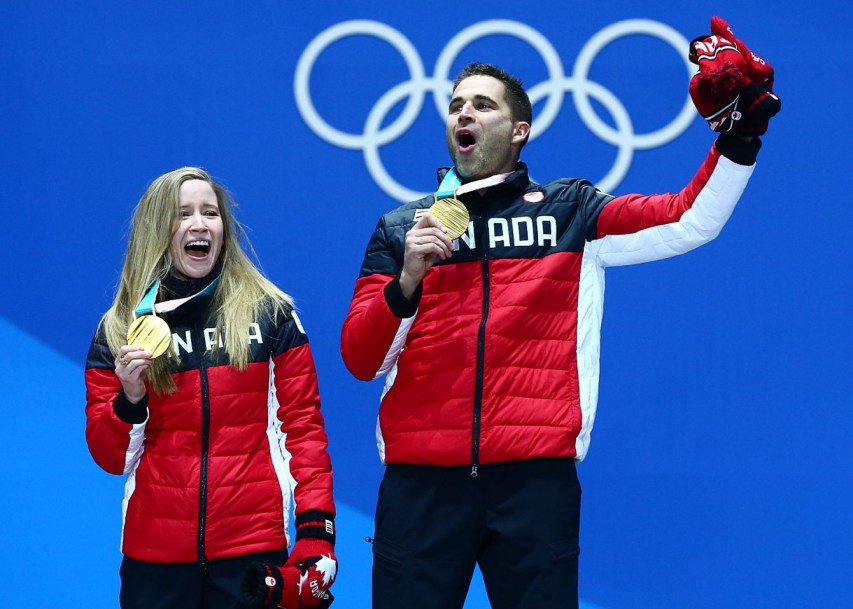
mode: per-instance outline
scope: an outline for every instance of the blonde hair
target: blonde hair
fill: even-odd
[[[213,343],[217,348],[223,336],[230,364],[241,370],[246,370],[249,352],[247,333],[250,324],[262,314],[285,315],[294,307],[292,299],[264,277],[240,245],[242,240],[254,255],[243,228],[234,216],[235,203],[226,189],[215,181],[202,168],[184,167],[160,176],[150,184],[138,203],[132,216],[130,234],[118,288],[112,305],[101,320],[109,347],[114,354],[127,342],[127,329],[135,317],[134,310],[154,281],[165,277],[174,265],[169,248],[174,231],[180,220],[180,190],[183,183],[190,180],[203,180],[211,186],[216,196],[223,224],[223,248],[220,256],[221,268],[220,277],[212,302],[216,323]],[[169,348],[167,357],[157,358],[149,369],[147,378],[151,388],[160,395],[171,393],[177,389],[169,371],[170,362],[177,358]]]

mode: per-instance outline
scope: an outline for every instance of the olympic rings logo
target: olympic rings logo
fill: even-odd
[[[587,42],[578,55],[571,75],[566,77],[560,56],[547,38],[529,26],[513,20],[487,20],[469,26],[452,38],[440,53],[432,77],[428,77],[417,49],[402,33],[381,22],[366,20],[345,21],[326,29],[313,39],[300,56],[295,73],[294,85],[297,107],[304,120],[319,137],[341,148],[362,150],[369,173],[385,193],[402,202],[417,199],[427,194],[408,189],[390,176],[381,159],[379,149],[402,135],[414,122],[421,111],[426,93],[431,91],[440,116],[445,118],[452,91],[451,66],[461,50],[479,38],[499,34],[517,37],[539,52],[547,68],[549,79],[528,89],[528,94],[533,104],[548,98],[532,126],[530,141],[540,136],[551,126],[561,109],[565,92],[571,92],[575,107],[584,124],[602,140],[618,148],[615,161],[607,174],[596,183],[602,191],[612,191],[626,175],[635,151],[657,147],[673,140],[686,130],[696,116],[689,95],[678,115],[666,127],[644,134],[635,133],[632,122],[624,106],[611,91],[587,78],[593,61],[604,47],[623,36],[638,34],[654,36],[671,45],[684,63],[689,79],[696,70],[687,58],[688,41],[677,31],[662,23],[650,20],[634,19],[617,22],[602,29]],[[370,111],[362,134],[343,132],[329,125],[317,112],[309,91],[310,74],[320,54],[337,40],[356,35],[370,35],[388,42],[402,55],[410,74],[410,79],[393,87],[378,99]],[[402,113],[391,123],[382,129],[382,124],[389,111],[406,97],[407,101]],[[615,128],[602,121],[593,108],[590,98],[597,100],[611,115]]]

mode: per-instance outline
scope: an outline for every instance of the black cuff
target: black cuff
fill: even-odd
[[[335,533],[334,514],[317,510],[311,510],[298,515],[295,517],[296,541],[304,537],[323,539],[335,545]]]
[[[145,422],[148,417],[148,397],[147,393],[136,405],[130,402],[122,388],[113,403],[114,413],[122,420],[131,424],[140,424]]]
[[[281,601],[284,583],[279,569],[273,565],[253,561],[245,570],[241,587],[241,599],[245,607],[268,609],[275,609]]]
[[[412,296],[411,300],[407,299],[403,294],[400,285],[400,279],[398,275],[385,286],[384,293],[386,300],[391,311],[395,316],[402,318],[408,318],[413,316],[417,311],[422,293],[422,283],[418,285]]]
[[[726,132],[727,133],[721,133],[716,141],[716,147],[722,155],[734,162],[741,165],[749,166],[754,164],[756,160],[758,152],[762,146],[762,142],[758,137],[754,137],[751,141],[746,141],[737,135]]]

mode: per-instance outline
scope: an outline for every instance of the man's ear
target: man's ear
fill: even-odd
[[[530,124],[523,121],[517,121],[514,126],[512,142],[515,145],[523,145],[528,139],[530,131]]]

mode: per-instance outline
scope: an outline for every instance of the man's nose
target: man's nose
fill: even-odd
[[[470,102],[466,102],[461,108],[459,114],[459,121],[467,123],[474,121],[475,119],[474,117],[473,106]]]

